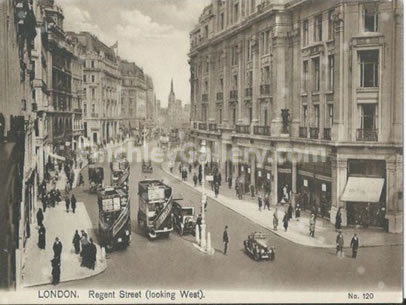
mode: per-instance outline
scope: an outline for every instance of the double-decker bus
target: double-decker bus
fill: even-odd
[[[116,187],[120,187],[124,189],[126,191],[128,191],[129,178],[130,170],[130,165],[127,159],[120,159],[120,160],[116,160],[112,162],[111,163],[111,182],[112,186]]]
[[[112,250],[119,247],[126,247],[129,245],[131,238],[130,202],[127,192],[120,188],[109,187],[103,189],[98,192],[99,222],[99,234],[101,241],[101,245],[106,247],[106,250]]]
[[[150,239],[154,239],[162,235],[168,237],[171,231],[173,230],[171,213],[172,213],[173,196],[171,187],[158,180],[144,180],[139,182],[138,187],[139,208],[137,218],[139,226],[147,233]]]

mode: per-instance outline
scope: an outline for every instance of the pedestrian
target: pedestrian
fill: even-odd
[[[199,230],[199,240],[201,237],[201,228],[202,218],[201,214],[199,214],[196,220],[196,225],[198,226]]]
[[[198,177],[199,185],[202,185],[202,173],[199,171]]]
[[[277,213],[278,211],[276,208],[275,211],[273,215],[273,226],[274,230],[277,230],[279,220],[278,219]]]
[[[96,246],[93,242],[93,239],[91,238],[89,239],[90,243],[88,247],[89,247],[89,267],[93,270],[94,270],[96,261],[97,254],[97,250]]]
[[[228,180],[228,186],[230,190],[232,187],[232,177],[233,176],[229,175]]]
[[[339,234],[337,235],[336,242],[336,255],[339,257],[344,257],[343,249],[344,243],[344,237],[341,230],[340,232],[339,230]]]
[[[357,257],[357,253],[359,246],[359,236],[358,238],[357,233],[354,233],[354,237],[353,235],[350,245],[350,246],[352,249],[352,258],[356,258]]]
[[[269,211],[270,209],[270,201],[269,194],[267,193],[265,194],[264,205],[264,210],[266,207]]]
[[[65,204],[67,213],[69,213],[70,201],[70,200],[69,196],[66,196],[65,199]]]
[[[283,196],[282,201],[286,203],[287,202],[289,201],[288,186],[288,184],[286,184],[283,188]]]
[[[59,284],[60,280],[60,275],[61,271],[60,266],[60,260],[56,258],[54,258],[51,260],[52,272],[52,284],[55,285]]]
[[[43,223],[44,217],[43,213],[41,208],[39,208],[36,215],[37,221],[38,226],[41,227]]]
[[[340,207],[337,212],[336,217],[335,227],[336,231],[337,232],[342,229],[341,228],[342,218],[341,207]]]
[[[218,181],[219,186],[221,186],[222,178],[221,173],[218,173],[217,181]]]
[[[88,267],[88,247],[89,243],[87,238],[87,234],[83,231],[85,230],[81,230],[82,235],[81,240],[81,253],[82,261],[81,266],[85,266]]]
[[[197,184],[197,180],[198,180],[196,173],[194,173],[193,178],[194,185],[196,188]]]
[[[315,229],[316,219],[314,214],[312,214],[309,222],[309,236],[314,237],[315,233]]]
[[[216,198],[217,198],[219,193],[219,184],[217,181],[214,187],[215,197]]]
[[[79,186],[84,185],[84,179],[82,173],[80,173],[79,176]]]
[[[227,254],[229,239],[228,233],[227,229],[228,231],[228,227],[226,224],[223,234],[224,251],[224,255],[228,255]]]
[[[47,194],[43,194],[41,198],[41,200],[43,208],[43,211],[45,214],[46,210],[48,203],[48,198]]]
[[[262,199],[260,195],[258,195],[258,206],[260,212],[262,209]]]
[[[295,214],[296,220],[299,220],[301,211],[301,208],[300,203],[301,197],[300,192],[298,195],[297,193],[296,200]]]
[[[188,168],[189,170],[189,174],[191,174],[192,170],[192,166],[190,163]]]
[[[70,190],[69,183],[66,183],[65,188],[65,196],[69,196],[70,194]]]
[[[250,189],[252,200],[255,196],[255,188],[253,184],[250,185]]]
[[[293,208],[291,204],[289,202],[288,211],[287,209],[288,217],[289,222],[291,218],[292,219],[293,212]]]
[[[74,194],[72,194],[71,201],[71,205],[73,213],[75,213],[76,207],[76,202],[77,202],[76,198]]]
[[[285,212],[285,214],[283,218],[283,224],[285,231],[286,232],[287,232],[289,221],[289,217],[287,212]]]
[[[41,249],[45,249],[46,245],[46,230],[43,224],[40,225],[40,226],[38,238],[38,247]]]
[[[49,192],[48,195],[48,203],[51,207],[55,207],[55,199],[53,195],[54,194],[54,190],[53,190]]]
[[[74,235],[72,243],[73,243],[75,249],[75,253],[78,254],[80,253],[80,240],[81,240],[80,236],[78,232],[78,230],[76,230]]]
[[[60,260],[62,249],[63,248],[62,244],[59,239],[57,236],[53,245],[54,258],[56,258]]]

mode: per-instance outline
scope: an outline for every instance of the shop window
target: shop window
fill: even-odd
[[[379,50],[369,50],[367,51],[360,51],[358,52],[360,68],[360,87],[378,87],[379,73],[378,75],[379,69],[378,71],[379,63]]]

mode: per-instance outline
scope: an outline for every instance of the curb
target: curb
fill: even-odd
[[[282,234],[278,233],[283,231],[277,231],[273,230],[273,228],[265,226],[252,219],[252,218],[239,212],[224,204],[212,195],[206,194],[207,197],[210,198],[220,204],[224,207],[232,211],[249,220],[255,224],[260,226],[268,230],[272,233],[290,242],[304,246],[312,248],[336,249],[336,245],[311,245],[300,242],[298,242],[288,238]],[[162,162],[160,168],[167,174],[183,183],[185,185],[200,193],[199,190],[195,189],[193,186],[186,183],[179,177],[171,173],[166,169],[164,167]],[[379,247],[390,246],[388,247],[397,246],[401,246],[403,243],[392,243],[394,244],[382,245],[363,245],[358,248],[366,248]],[[342,247],[345,248],[350,249],[350,247]]]

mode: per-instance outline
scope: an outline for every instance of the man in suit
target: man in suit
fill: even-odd
[[[226,224],[223,234],[224,251],[224,255],[227,255],[228,243],[229,243],[228,230],[227,232],[228,228],[228,227]]]
[[[351,241],[350,246],[352,249],[352,258],[356,258],[357,256],[357,251],[359,247],[359,239],[356,232],[355,234],[354,232],[354,236],[353,236]]]
[[[54,258],[58,259],[60,261],[62,249],[62,244],[57,236],[53,245],[54,257]]]

